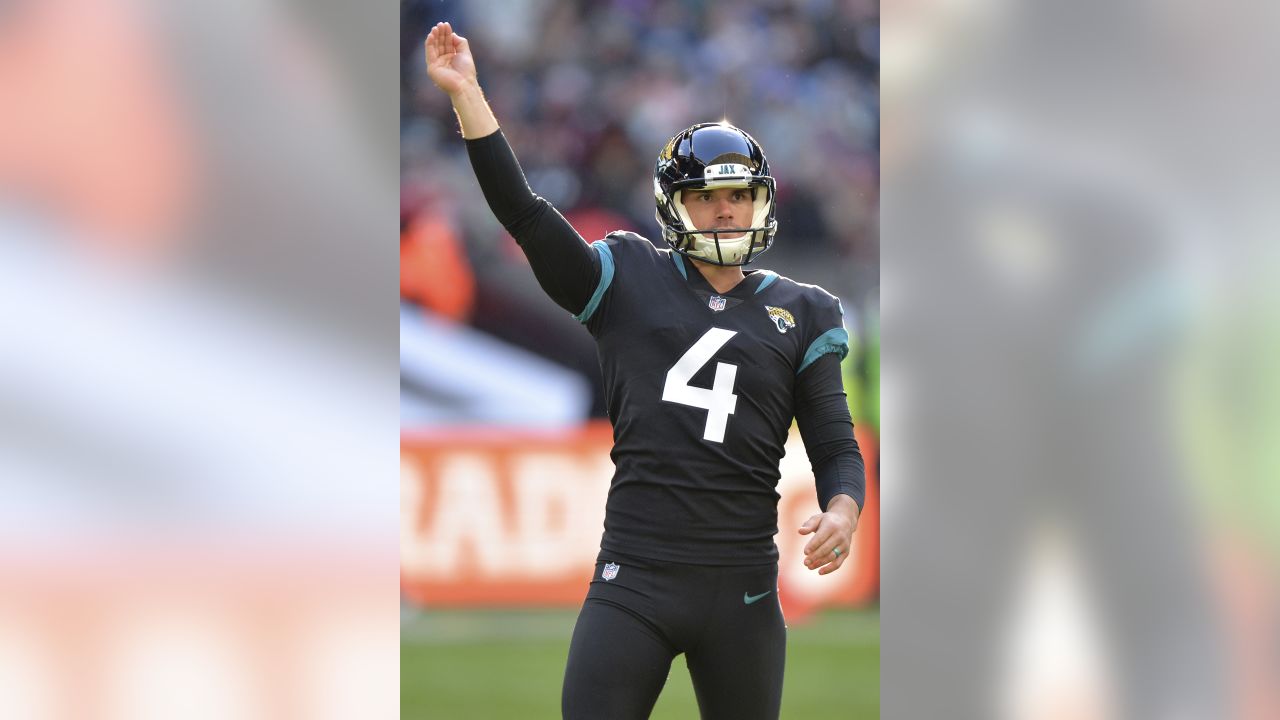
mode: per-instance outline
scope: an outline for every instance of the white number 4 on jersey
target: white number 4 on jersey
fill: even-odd
[[[708,414],[703,436],[704,440],[720,443],[724,441],[728,417],[735,412],[737,396],[732,392],[738,367],[721,361],[717,363],[712,388],[708,389],[689,385],[690,381],[697,372],[712,359],[713,355],[738,332],[713,327],[705,333],[675,364],[666,374],[662,400],[708,410]]]

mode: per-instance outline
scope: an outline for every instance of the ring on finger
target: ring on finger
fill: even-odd
[[[840,557],[842,553],[839,547],[837,547],[833,549],[834,554],[838,557]]]

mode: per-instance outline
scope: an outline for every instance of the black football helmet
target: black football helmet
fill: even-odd
[[[697,124],[675,135],[662,150],[655,165],[654,186],[657,207],[656,218],[662,228],[663,237],[673,250],[686,256],[717,265],[745,265],[772,245],[777,226],[775,215],[775,180],[769,173],[769,165],[759,144],[747,133],[725,122]],[[750,227],[701,231],[694,227],[682,200],[682,191],[720,188],[750,188],[752,193],[754,209]]]

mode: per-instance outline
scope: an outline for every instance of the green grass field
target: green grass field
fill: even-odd
[[[559,718],[559,694],[575,611],[549,610],[541,611],[437,611],[406,614],[401,626],[401,718],[416,720],[489,720]],[[782,718],[877,718],[879,714],[879,611],[875,609],[827,611],[788,631],[788,651]],[[670,677],[651,718],[682,719],[698,717],[694,693],[682,656],[673,663]]]

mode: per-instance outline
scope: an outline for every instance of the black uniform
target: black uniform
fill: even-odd
[[[780,706],[785,632],[776,592],[778,467],[793,416],[797,419],[814,469],[821,508],[837,494],[850,494],[861,507],[864,491],[862,460],[855,443],[838,367],[848,341],[838,300],[816,286],[799,284],[768,271],[752,271],[729,293],[717,294],[687,259],[631,233],[617,232],[588,246],[550,205],[531,193],[501,132],[467,143],[472,162],[491,209],[526,252],[538,280],[552,298],[582,321],[597,340],[615,441],[612,455],[616,468],[608,498],[604,534],[597,569],[572,642],[563,695],[564,716],[602,718],[648,717],[675,655],[685,652],[704,717],[776,717]]]
[[[775,547],[778,469],[794,412],[796,378],[819,358],[832,353],[836,362],[848,351],[838,300],[818,287],[801,285],[767,271],[754,271],[728,293],[718,294],[684,256],[655,247],[638,235],[618,232],[594,244],[606,268],[586,309],[579,315],[597,340],[615,442],[611,455],[617,468],[609,495],[602,550],[693,564],[726,565],[761,564],[778,560]]]

